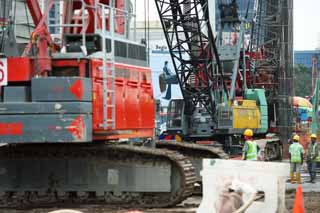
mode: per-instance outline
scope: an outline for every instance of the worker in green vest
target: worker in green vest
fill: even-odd
[[[242,159],[245,160],[251,160],[255,161],[258,160],[258,156],[259,148],[255,141],[253,141],[253,131],[250,129],[246,129],[244,132],[245,144],[243,150],[243,154]]]
[[[310,183],[315,183],[316,176],[316,172],[317,162],[318,161],[320,160],[319,150],[317,142],[317,135],[315,134],[310,135],[311,141],[308,145],[307,154],[307,161],[308,169],[310,176]]]
[[[303,165],[303,158],[304,150],[302,146],[299,142],[300,138],[298,135],[294,135],[293,139],[293,143],[289,146],[290,164],[290,181],[291,183],[295,183],[295,180],[299,185],[301,182],[300,170],[302,163]],[[294,174],[296,174],[296,179],[294,175]]]

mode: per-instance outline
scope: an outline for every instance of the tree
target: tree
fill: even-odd
[[[312,84],[312,73],[311,68],[308,68],[303,65],[295,65],[294,68],[294,83],[295,95],[300,97],[311,96]]]

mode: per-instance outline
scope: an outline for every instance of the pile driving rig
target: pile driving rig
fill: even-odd
[[[132,41],[133,3],[129,0],[47,0],[46,9],[42,14],[38,1],[28,0],[22,2],[28,10],[35,28],[31,33],[29,43],[21,48],[15,41],[15,29],[16,0],[0,0],[0,16],[1,20],[0,37],[0,69],[1,73],[0,134],[0,202],[2,206],[35,205],[66,202],[122,204],[149,207],[161,207],[175,205],[191,195],[196,178],[193,166],[187,158],[177,152],[143,146],[154,137],[154,102],[150,70],[147,65],[146,45]],[[54,23],[45,21],[50,15],[58,11],[60,19]],[[55,29],[60,33],[51,36],[50,29]]]
[[[242,133],[247,128],[253,129],[258,143],[264,150],[264,156],[265,160],[282,159],[283,142],[286,143],[292,129],[292,109],[290,102],[292,96],[292,1],[271,0],[263,1],[243,1],[175,0],[155,0],[169,50],[183,97],[183,99],[171,100],[168,109],[167,130],[161,138],[181,138],[186,143],[198,143],[215,146],[217,142],[222,145],[225,152],[231,155],[239,155],[243,146]],[[159,141],[158,146],[177,150],[187,156],[193,157],[193,153],[189,154],[167,141]],[[214,11],[218,11],[219,21],[217,25]],[[240,13],[239,6],[240,2],[245,6]],[[200,163],[193,160],[195,165]]]

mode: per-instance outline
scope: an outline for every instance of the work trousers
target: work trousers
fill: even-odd
[[[295,173],[300,173],[301,163],[295,163],[291,162],[290,165],[290,172],[292,173],[297,172]]]
[[[317,162],[313,161],[309,161],[307,162],[309,174],[310,176],[310,180],[313,181],[316,179],[316,172]]]

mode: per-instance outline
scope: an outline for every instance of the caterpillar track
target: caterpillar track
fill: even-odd
[[[45,144],[40,146],[27,145],[9,146],[0,148],[0,197],[2,207],[35,206],[45,206],[60,203],[90,203],[113,204],[128,206],[132,205],[142,207],[164,207],[173,206],[179,203],[192,194],[196,180],[196,177],[193,165],[186,157],[172,150],[147,148],[127,145],[112,145],[108,144],[94,145],[76,144],[72,145],[62,144]],[[159,192],[145,190],[143,193],[133,189],[126,191],[120,188],[122,167],[133,165],[140,168],[159,169],[170,168],[170,190]],[[98,172],[102,173],[107,171],[108,175],[112,168],[114,171],[119,170],[119,180],[118,187],[114,184],[111,189],[105,190],[104,187],[112,182],[116,182],[114,177],[105,176],[108,180],[106,184],[96,185],[101,182],[104,183],[105,179],[101,178],[97,180],[98,175],[92,175]],[[161,180],[153,179],[151,185],[161,184]],[[130,171],[125,174],[132,174],[134,179],[135,170]],[[79,167],[77,172],[73,171],[76,165]],[[104,166],[109,164],[113,166],[108,167],[106,170]],[[86,177],[86,181],[81,182],[80,179]],[[63,173],[67,173],[67,177],[63,177]],[[130,176],[125,181],[130,182]],[[73,170],[64,171],[68,168]],[[84,171],[89,171],[88,174]]]
[[[229,159],[228,155],[224,152],[222,148],[218,147],[200,145],[192,143],[183,142],[165,141],[158,141],[157,140],[156,145],[157,148],[173,150],[176,151],[185,156],[189,158],[195,168],[196,173],[197,177],[197,182],[201,182],[201,179],[200,172],[202,169],[202,159],[206,158],[210,158]]]
[[[164,141],[157,141],[156,143],[156,147],[159,148],[164,148],[172,150],[175,150],[185,154],[189,156],[192,152],[192,156],[200,156],[204,158],[213,158],[228,159],[228,155],[224,152],[222,148],[218,147],[200,145],[193,143],[184,142]]]

